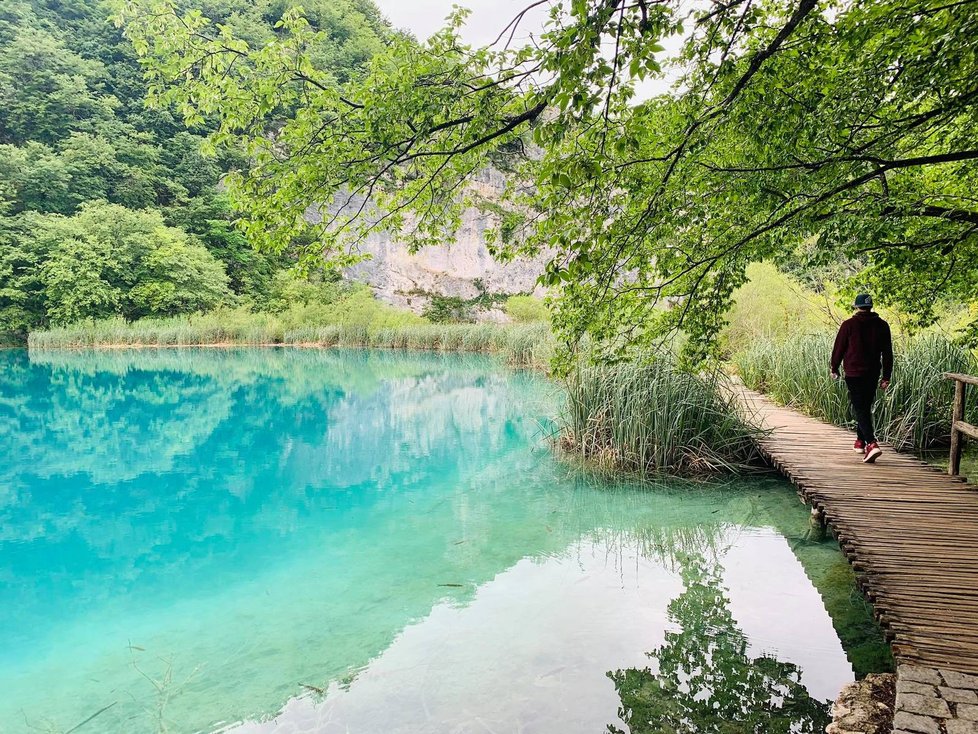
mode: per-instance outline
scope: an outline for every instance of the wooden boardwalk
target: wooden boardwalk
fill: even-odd
[[[755,392],[738,387],[740,400],[771,432],[761,447],[775,466],[794,483],[805,500],[822,513],[832,527],[888,635],[897,662],[978,674],[978,490],[925,464],[911,456],[886,450],[875,465],[863,465],[860,456],[851,450],[854,434],[774,404]]]

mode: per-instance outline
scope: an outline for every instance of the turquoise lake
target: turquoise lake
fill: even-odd
[[[560,398],[554,385],[535,373],[511,371],[489,357],[402,353],[276,349],[194,349],[0,354],[0,733],[140,734],[145,733],[324,734],[695,732],[758,732],[821,731],[829,698],[887,655],[836,544],[808,538],[808,513],[787,483],[767,475],[726,482],[641,484],[603,482],[554,457],[549,441]]]

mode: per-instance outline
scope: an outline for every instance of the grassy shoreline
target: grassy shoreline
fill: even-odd
[[[582,359],[561,384],[569,397],[557,443],[561,453],[578,458],[598,472],[638,476],[701,476],[742,473],[756,469],[758,456],[753,441],[757,429],[745,423],[720,388],[721,376],[699,374],[680,369],[673,360],[662,356],[630,365],[597,367]],[[232,349],[237,347],[350,348],[486,354],[498,356],[511,366],[549,372],[556,343],[548,322],[516,324],[471,323],[351,323],[319,325],[298,323],[282,316],[229,311],[167,319],[147,319],[129,323],[120,319],[86,322],[30,334],[27,347],[34,352],[101,349],[193,348]]]
[[[31,350],[76,349],[280,347],[317,348],[343,347],[349,348],[404,349],[428,351],[485,353],[500,355],[511,365],[546,369],[553,354],[554,340],[547,324],[422,324],[373,326],[364,324],[300,325],[289,328],[273,317],[259,316],[231,321],[211,314],[193,317],[125,322],[120,319],[83,323],[29,334],[27,346]]]
[[[752,471],[759,464],[753,447],[758,428],[743,420],[723,389],[723,375],[683,371],[665,355],[627,364],[596,366],[583,359],[561,383],[568,396],[559,443],[563,453],[578,457],[599,473],[691,476]],[[341,348],[487,354],[497,356],[511,366],[549,372],[556,344],[548,323],[508,324],[484,323],[393,323],[389,320],[361,323],[306,324],[280,315],[226,311],[187,317],[126,322],[118,319],[82,323],[29,335],[28,348],[33,351],[181,348],[293,347],[299,349]],[[974,356],[945,341],[928,338],[904,342],[897,357],[895,386],[877,403],[879,435],[899,449],[923,455],[942,445],[950,413],[950,386],[943,378],[943,370],[972,371]],[[829,334],[772,341],[758,340],[735,357],[734,363],[745,384],[769,395],[776,401],[838,425],[849,426],[850,414],[844,387],[827,379]]]

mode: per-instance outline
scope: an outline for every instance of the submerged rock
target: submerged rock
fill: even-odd
[[[849,684],[842,690],[832,708],[833,721],[826,729],[826,734],[889,734],[892,730],[896,689],[896,678],[895,674],[870,674],[863,679]]]

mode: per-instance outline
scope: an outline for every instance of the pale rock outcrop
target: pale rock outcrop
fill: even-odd
[[[871,674],[846,686],[842,691],[832,707],[833,722],[826,728],[826,734],[889,734],[893,725],[894,716],[895,676],[891,674]]]
[[[486,242],[486,231],[496,224],[493,215],[471,206],[464,211],[461,224],[457,231],[447,234],[445,244],[426,248],[415,254],[410,253],[406,245],[383,231],[371,233],[359,247],[359,252],[371,256],[367,260],[349,268],[344,275],[352,280],[370,285],[379,299],[394,306],[422,313],[433,295],[474,299],[482,293],[511,295],[532,293],[542,297],[544,290],[536,283],[547,261],[547,256],[501,263],[493,259]],[[479,173],[469,185],[468,191],[491,201],[501,195],[505,182],[503,174],[493,168]],[[498,308],[475,310],[477,320],[501,322],[508,320],[504,312]],[[354,210],[362,206],[363,198],[354,197],[343,205],[344,210]],[[315,223],[322,222],[323,214],[314,208],[305,213],[308,220]],[[332,216],[341,210],[338,203],[325,210]]]

